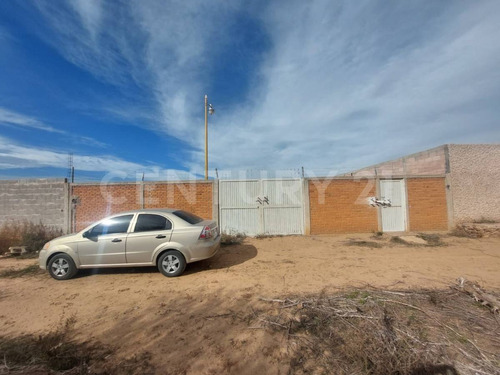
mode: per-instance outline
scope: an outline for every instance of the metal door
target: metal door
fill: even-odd
[[[303,214],[303,202],[302,181],[298,179],[272,179],[267,180],[220,180],[219,185],[220,225],[222,233],[244,233],[248,235],[269,234],[302,234],[304,225]]]
[[[255,235],[260,233],[260,213],[259,204],[256,199],[260,196],[261,185],[260,180],[245,180],[233,181],[225,180],[219,182],[220,229],[222,233],[244,233],[248,235]]]
[[[381,207],[382,229],[385,232],[391,232],[406,231],[406,192],[404,180],[400,179],[401,180],[380,180],[380,194],[383,199],[387,199],[391,202],[390,206],[385,207]]]
[[[279,234],[303,234],[303,208],[302,201],[303,199],[302,184],[301,180],[293,179],[283,179],[279,180],[262,180],[262,209],[263,233],[272,235]]]

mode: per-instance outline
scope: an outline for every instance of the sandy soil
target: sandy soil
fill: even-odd
[[[217,374],[226,373],[253,374],[257,373],[282,374],[287,372],[286,349],[282,343],[283,337],[255,327],[255,314],[264,303],[258,298],[279,298],[286,295],[338,290],[346,287],[370,285],[390,289],[402,289],[415,287],[445,288],[461,276],[478,282],[487,289],[500,290],[500,238],[472,239],[445,237],[446,246],[432,247],[412,247],[381,241],[383,248],[372,248],[346,245],[351,238],[372,241],[370,235],[283,237],[263,239],[248,239],[241,245],[224,247],[213,259],[189,265],[185,274],[178,278],[166,278],[152,268],[81,271],[75,279],[59,283],[45,274],[18,278],[0,278],[0,331],[8,335],[46,332],[61,326],[70,316],[75,318],[77,339],[95,339],[118,348],[114,360],[148,352],[159,374]],[[34,260],[0,259],[0,270],[27,267]]]

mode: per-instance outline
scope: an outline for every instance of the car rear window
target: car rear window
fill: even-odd
[[[159,215],[151,214],[140,214],[138,217],[134,232],[158,231],[161,230],[170,230],[172,227],[171,223],[164,217]]]
[[[178,211],[174,211],[173,214],[185,221],[191,224],[195,224],[199,223],[203,221],[203,219],[191,213],[185,211],[179,210]]]

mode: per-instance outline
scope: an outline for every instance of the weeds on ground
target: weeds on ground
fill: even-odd
[[[372,241],[368,241],[351,239],[345,244],[348,246],[355,246],[373,248],[381,248],[384,246],[380,243]]]
[[[74,326],[76,319],[70,317],[62,327],[55,331],[44,335],[24,335],[16,337],[10,337],[0,336],[0,373],[32,373],[81,374],[117,374],[152,373],[152,367],[149,361],[151,356],[147,353],[141,353],[115,364],[109,359],[113,354],[113,349],[98,342],[78,342],[72,339]]]
[[[26,253],[15,256],[17,260],[18,259],[38,259],[39,255],[39,252],[37,251],[34,251],[30,252],[26,252]]]
[[[444,246],[445,244],[442,240],[440,235],[438,234],[437,234],[420,233],[416,236],[426,241],[427,243],[426,247],[427,246],[433,246],[431,247],[440,246]]]
[[[333,368],[337,374],[362,374],[379,375],[392,374],[405,375],[428,374],[500,374],[500,343],[495,331],[498,327],[497,318],[493,313],[477,306],[473,299],[456,289],[434,290],[387,291],[372,288],[365,290],[356,289],[332,295],[324,294],[278,299],[262,299],[271,305],[255,316],[251,328],[263,328],[283,333],[283,343],[290,356],[290,374],[303,374],[307,373],[326,374]]]
[[[254,238],[259,239],[264,239],[273,238],[284,237],[284,235],[280,235],[266,234],[259,234],[254,237]]]
[[[409,247],[431,247],[444,246],[447,244],[442,241],[440,234],[434,234],[420,233],[415,236],[422,239],[427,243],[423,244],[415,243],[408,242],[398,236],[392,236],[390,242],[394,244],[403,245]]]
[[[86,370],[92,358],[103,360],[110,353],[107,349],[97,344],[84,343],[79,344],[71,340],[69,336],[75,319],[69,319],[64,326],[54,332],[39,336],[31,335],[25,335],[12,338],[4,337],[0,337],[0,356],[3,360],[3,369],[9,371],[23,371],[27,373],[38,371],[45,369],[56,371],[66,371],[76,369]]]
[[[34,252],[41,249],[45,243],[56,237],[63,235],[62,230],[48,226],[41,223],[36,224],[28,221],[8,221],[0,226],[0,254],[7,252],[10,246],[26,246],[28,252]]]
[[[33,276],[38,275],[44,273],[43,270],[40,269],[38,264],[33,264],[35,265],[30,265],[24,268],[18,269],[8,269],[0,272],[0,278],[15,278],[27,276]]]
[[[468,230],[465,226],[458,224],[460,225],[456,225],[450,233],[450,235],[457,237],[470,238],[482,238],[483,236],[482,232],[473,230]]]
[[[393,236],[390,241],[392,243],[403,245],[410,245],[410,244],[402,239],[398,236]]]
[[[246,235],[242,233],[238,233],[230,234],[222,233],[221,238],[221,245],[227,245],[225,246],[231,245],[235,245],[240,244],[245,240],[246,236]]]

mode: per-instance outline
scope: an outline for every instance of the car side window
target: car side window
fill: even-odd
[[[170,221],[163,216],[159,215],[151,214],[139,214],[135,227],[134,232],[144,232],[151,231],[168,230],[172,229],[172,225]]]
[[[120,216],[109,219],[97,225],[91,229],[91,236],[95,237],[101,235],[122,233],[126,233],[130,223],[134,215],[123,215],[125,216]]]

